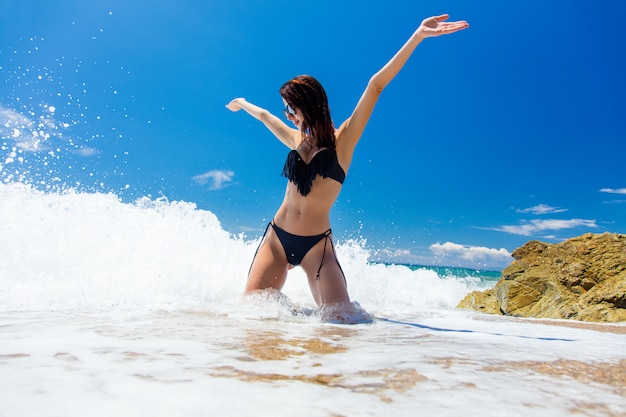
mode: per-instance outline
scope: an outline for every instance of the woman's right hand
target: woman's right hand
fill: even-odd
[[[244,98],[235,98],[225,106],[230,110],[234,112],[238,111],[242,109],[242,101],[246,101],[245,100]]]

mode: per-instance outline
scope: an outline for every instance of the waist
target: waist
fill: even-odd
[[[330,228],[330,220],[329,211],[306,210],[302,210],[283,204],[276,213],[273,220],[276,225],[288,232],[292,234],[304,236],[316,235],[324,232]]]

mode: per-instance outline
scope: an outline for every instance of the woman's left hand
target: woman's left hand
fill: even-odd
[[[438,16],[434,16],[423,20],[418,30],[421,34],[423,38],[434,37],[453,33],[468,28],[469,24],[465,21],[449,22],[445,22],[449,17],[449,15],[445,14]]]

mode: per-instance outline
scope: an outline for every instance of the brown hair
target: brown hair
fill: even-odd
[[[307,75],[300,75],[287,82],[280,88],[279,93],[292,108],[296,108],[300,110],[304,118],[301,129],[303,137],[310,136],[319,148],[335,148],[335,134],[334,125],[331,119],[327,96],[321,84],[314,77]]]

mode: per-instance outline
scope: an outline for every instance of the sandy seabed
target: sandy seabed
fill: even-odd
[[[546,321],[488,317],[465,312],[445,311],[414,317],[379,318],[372,323],[349,326],[323,323],[307,318],[275,317],[257,318],[203,311],[178,311],[174,312],[58,313],[0,313],[0,416],[132,416],[140,414],[155,416],[203,416],[210,414],[241,416],[413,416],[418,409],[426,415],[441,416],[475,415],[488,416],[622,416],[626,410],[626,335],[612,330],[621,326],[587,325],[573,327]]]

